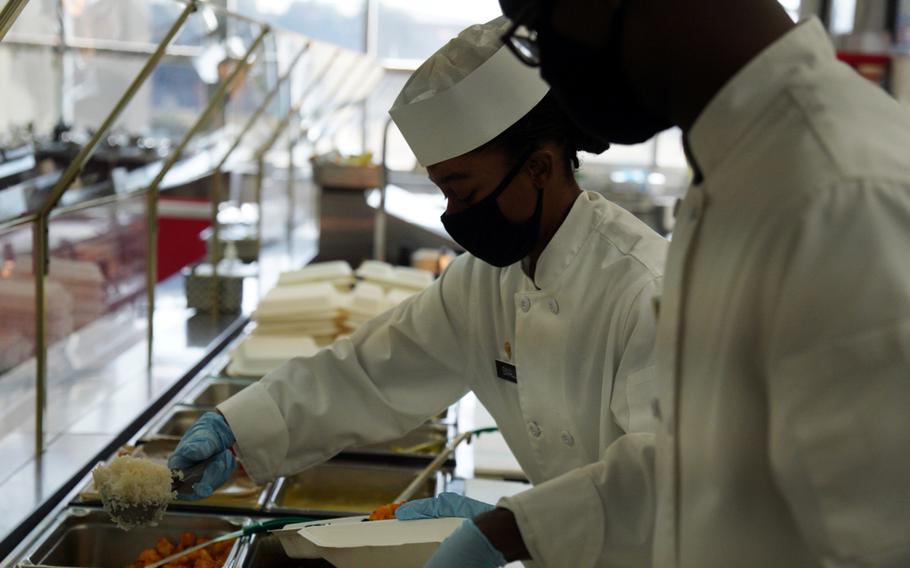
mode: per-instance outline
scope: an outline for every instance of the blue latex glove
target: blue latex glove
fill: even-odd
[[[498,568],[507,564],[506,560],[499,550],[494,547],[471,519],[467,519],[449,537],[444,540],[427,563],[425,568]]]
[[[415,500],[401,505],[396,511],[396,518],[402,521],[451,517],[459,517],[467,519],[459,528],[443,541],[426,566],[430,568],[491,568],[503,566],[507,563],[500,551],[496,549],[482,533],[471,519],[494,509],[493,505],[472,499],[453,493],[442,493],[438,497]]]
[[[396,511],[396,518],[403,521],[412,520],[451,517],[460,517],[469,519],[495,509],[492,505],[453,493],[442,493],[438,497],[415,500],[401,505]]]
[[[200,481],[193,485],[193,494],[178,494],[179,499],[196,500],[208,497],[228,480],[236,466],[236,461],[230,450],[235,441],[235,437],[223,416],[214,412],[207,412],[195,423],[188,430],[179,443],[168,461],[168,468],[182,470],[190,467],[213,456],[218,456],[206,468]]]

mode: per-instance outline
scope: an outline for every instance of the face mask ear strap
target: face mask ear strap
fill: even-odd
[[[530,157],[536,150],[536,146],[532,146],[522,153],[520,158],[509,172],[505,176],[497,187],[486,199],[495,200],[508,188],[521,171]]]

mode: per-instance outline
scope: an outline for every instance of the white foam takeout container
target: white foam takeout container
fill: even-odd
[[[438,545],[465,521],[461,518],[448,518],[408,521],[395,520],[363,522],[366,517],[349,517],[345,518],[291,525],[274,532],[289,557],[299,559],[310,559],[323,558],[338,568],[422,568],[438,547]]]
[[[244,339],[231,353],[231,361],[227,370],[229,376],[264,376],[291,358],[310,356],[318,350],[318,346],[312,337],[306,336],[252,335]]]
[[[345,261],[328,261],[330,262],[315,263],[298,270],[285,272],[281,273],[279,277],[278,286],[283,286],[315,282],[329,282],[336,286],[353,284],[354,280],[354,274],[350,265]]]

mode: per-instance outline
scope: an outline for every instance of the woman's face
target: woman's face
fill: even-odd
[[[428,167],[429,178],[440,188],[447,200],[446,214],[452,214],[466,210],[492,193],[515,165],[501,150],[487,149],[462,155]],[[497,199],[497,203],[502,214],[511,222],[519,223],[528,219],[533,215],[536,203],[536,191],[526,163],[519,173]]]

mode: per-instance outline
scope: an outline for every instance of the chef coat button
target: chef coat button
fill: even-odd
[[[554,299],[550,299],[548,303],[548,306],[551,312],[556,316],[559,312],[559,306],[556,300]]]
[[[538,438],[542,435],[542,430],[537,422],[531,421],[528,425],[529,432],[533,437]]]
[[[530,311],[531,305],[531,300],[527,297],[522,297],[520,303],[522,311],[526,313]]]
[[[561,434],[561,439],[564,444],[569,447],[573,446],[575,442],[574,438],[571,433],[567,431],[563,431]]]

